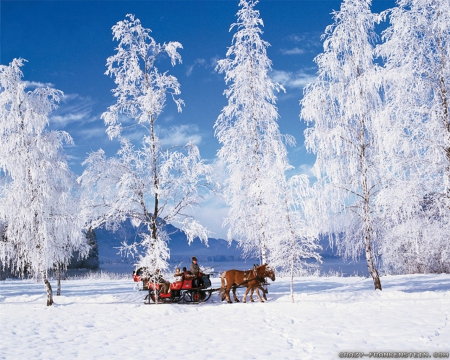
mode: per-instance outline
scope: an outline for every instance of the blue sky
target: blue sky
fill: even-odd
[[[179,41],[184,47],[180,52],[183,63],[172,68],[168,59],[159,65],[159,70],[167,70],[179,80],[185,106],[182,113],[178,113],[174,104],[169,102],[158,120],[159,135],[166,143],[183,144],[190,140],[196,141],[203,158],[213,163],[219,145],[214,135],[213,125],[226,101],[222,93],[226,87],[223,76],[214,71],[217,60],[224,58],[234,33],[229,31],[230,25],[235,22],[238,9],[238,0],[122,1],[1,1],[0,64],[7,65],[13,58],[22,57],[28,61],[23,69],[25,81],[48,84],[66,93],[59,109],[51,114],[51,128],[66,131],[73,137],[76,145],[66,148],[72,170],[79,176],[83,170],[81,164],[89,152],[102,148],[111,156],[115,154],[119,143],[108,139],[100,116],[114,101],[111,91],[115,86],[113,79],[105,75],[107,57],[113,55],[117,43],[112,40],[111,27],[130,13],[140,19],[143,26],[152,30],[152,35],[157,42]],[[321,35],[332,20],[331,11],[340,9],[340,1],[316,0],[261,0],[257,7],[264,22],[262,38],[272,44],[267,53],[273,64],[272,77],[286,88],[286,93],[278,94],[279,123],[280,131],[296,137],[297,145],[288,149],[290,162],[295,168],[292,173],[307,173],[315,157],[307,153],[303,145],[305,124],[300,121],[299,116],[303,86],[314,79],[316,69],[313,58],[322,51]],[[226,210],[218,200],[210,198],[206,207],[208,214],[215,213],[214,221],[206,219],[205,210],[198,213],[217,235],[225,236],[220,224]],[[384,10],[394,5],[392,0],[373,0],[373,11]]]

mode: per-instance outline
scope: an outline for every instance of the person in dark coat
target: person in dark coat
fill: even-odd
[[[202,274],[201,274],[199,266],[197,263],[197,260],[195,256],[193,257],[192,258],[192,262],[190,266],[190,271],[193,276],[195,276],[194,279],[195,282],[197,282],[198,286],[203,286]]]
[[[190,270],[191,274],[196,276],[197,277],[199,275],[200,271],[199,265],[197,264],[197,260],[195,256],[193,257],[192,258],[192,262],[190,266]]]

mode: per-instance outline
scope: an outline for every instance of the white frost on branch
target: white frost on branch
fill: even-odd
[[[267,55],[267,48],[269,44],[261,39],[263,23],[254,7],[259,2],[242,0],[239,4],[241,8],[237,14],[238,21],[230,26],[230,30],[236,29],[231,46],[227,51],[226,58],[219,61],[216,70],[225,74],[225,81],[229,85],[224,94],[228,100],[228,105],[224,107],[215,124],[215,135],[222,146],[218,152],[219,159],[224,165],[229,176],[224,185],[224,197],[230,208],[228,215],[224,221],[224,226],[228,226],[228,239],[237,241],[242,248],[245,256],[259,257],[262,263],[267,262],[279,269],[288,269],[293,271],[294,264],[298,265],[298,260],[317,256],[314,251],[316,247],[315,240],[303,231],[306,226],[296,207],[298,199],[293,198],[284,173],[291,167],[288,161],[285,143],[292,144],[295,140],[290,136],[284,136],[280,133],[277,122],[278,116],[274,91],[284,90],[281,85],[273,82],[270,77],[271,62]]]
[[[165,269],[170,255],[167,245],[169,238],[164,226],[169,223],[181,228],[186,234],[190,243],[196,236],[207,243],[208,231],[194,220],[186,210],[200,203],[202,199],[201,192],[209,187],[211,167],[205,164],[196,145],[189,143],[184,146],[175,146],[164,149],[157,135],[155,123],[166,104],[167,94],[171,96],[180,112],[183,101],[176,96],[180,94],[180,86],[177,79],[166,72],[160,73],[155,66],[155,61],[163,52],[169,56],[173,66],[182,59],[177,51],[182,45],[177,42],[159,45],[149,34],[151,30],[143,28],[139,20],[128,14],[126,20],[118,22],[113,28],[114,39],[119,41],[116,54],[107,59],[107,74],[112,76],[117,86],[112,92],[117,101],[102,115],[110,138],[120,137],[121,147],[116,156],[108,159],[102,149],[91,154],[85,162],[86,168],[79,180],[85,189],[84,208],[90,215],[93,226],[104,226],[116,230],[125,219],[131,219],[132,223],[138,226],[139,238],[132,244],[125,246],[122,250],[135,250],[140,247],[144,248],[144,253],[137,265],[147,267],[150,272]],[[142,137],[138,148],[122,134],[123,126],[119,119],[120,114],[134,120],[134,126],[139,126],[142,130]]]
[[[450,221],[450,105],[449,97],[450,89],[450,2],[431,0],[399,0],[396,7],[389,11],[390,26],[383,33],[383,43],[377,47],[377,53],[384,58],[383,79],[385,105],[383,117],[389,121],[390,133],[381,141],[381,146],[389,151],[390,156],[383,159],[385,176],[392,179],[388,187],[384,188],[379,197],[379,206],[386,209],[391,230],[386,234],[386,241],[382,249],[384,265],[389,272],[400,273],[450,272],[450,244],[448,240]]]
[[[32,91],[25,91],[26,83],[21,80],[22,76],[23,59],[14,59],[9,66],[0,66],[0,143],[0,170],[5,176],[0,193],[0,223],[5,224],[0,245],[0,260],[5,264],[11,264],[12,270],[23,274],[27,271],[36,277],[42,277],[47,289],[47,306],[53,303],[52,290],[47,278],[47,270],[58,266],[66,266],[70,261],[74,251],[79,251],[81,256],[86,256],[89,249],[82,231],[83,225],[82,219],[79,215],[79,204],[76,195],[76,182],[62,153],[63,143],[72,143],[71,137],[64,132],[46,130],[49,113],[56,107],[63,92],[49,88],[37,88]]]
[[[318,68],[318,79],[305,88],[300,116],[311,125],[305,132],[305,143],[307,148],[316,154],[316,161],[312,170],[319,181],[314,185],[319,192],[318,197],[321,203],[318,207],[317,215],[332,215],[321,218],[323,223],[329,225],[327,231],[335,234],[340,233],[344,235],[337,238],[338,250],[346,257],[356,258],[363,252],[376,289],[382,289],[375,263],[381,245],[383,225],[379,220],[382,213],[375,203],[376,196],[383,185],[384,179],[379,169],[380,159],[384,156],[379,147],[380,139],[389,134],[380,115],[381,104],[377,67],[374,63],[374,44],[375,38],[374,25],[378,17],[370,11],[371,0],[343,0],[340,11],[333,12],[334,24],[326,28],[324,36],[324,52],[315,58]]]

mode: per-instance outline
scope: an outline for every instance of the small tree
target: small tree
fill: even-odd
[[[291,177],[288,182],[284,184],[280,184],[284,192],[283,196],[284,206],[275,212],[279,220],[278,240],[280,245],[277,248],[277,256],[273,256],[280,264],[280,268],[289,270],[290,280],[290,290],[291,302],[294,302],[294,290],[293,286],[294,276],[305,275],[310,268],[316,267],[305,261],[307,259],[314,259],[320,264],[321,258],[317,251],[319,249],[318,240],[318,227],[314,222],[314,217],[309,216],[316,211],[317,204],[314,200],[313,190],[310,186],[308,177],[305,174]]]
[[[324,52],[315,58],[319,69],[317,80],[306,87],[302,104],[301,117],[313,125],[305,131],[305,141],[307,148],[313,151],[317,156],[313,171],[318,179],[316,187],[321,189],[321,199],[327,206],[329,212],[336,215],[335,227],[329,227],[328,231],[345,233],[343,237],[338,239],[338,248],[345,257],[357,258],[364,251],[370,275],[373,279],[375,288],[381,290],[381,284],[375,262],[381,240],[380,212],[375,203],[376,196],[382,185],[378,164],[380,160],[379,141],[386,133],[377,115],[382,105],[376,79],[377,72],[373,60],[374,32],[375,16],[370,10],[371,0],[343,0],[340,11],[334,12],[334,23],[325,30]]]
[[[149,35],[150,30],[142,27],[141,22],[132,15],[127,15],[127,19],[116,24],[113,28],[114,39],[119,41],[116,54],[107,59],[107,74],[113,76],[117,87],[112,91],[117,100],[102,116],[107,126],[107,132],[110,138],[120,137],[121,147],[116,157],[107,159],[103,150],[92,153],[84,163],[87,167],[80,179],[81,184],[86,188],[85,209],[90,212],[91,223],[94,228],[103,224],[115,230],[125,219],[130,218],[133,224],[139,227],[140,239],[129,245],[125,245],[123,250],[137,251],[139,247],[143,247],[146,253],[139,258],[138,266],[145,266],[152,274],[157,269],[166,269],[169,252],[167,245],[168,235],[164,229],[165,223],[173,223],[186,233],[189,243],[197,236],[207,243],[208,231],[185,212],[187,209],[199,203],[201,188],[208,186],[211,168],[201,160],[198,148],[192,143],[182,146],[163,148],[156,134],[155,123],[165,106],[167,93],[171,95],[180,112],[183,101],[175,96],[180,95],[180,87],[177,79],[166,72],[160,73],[155,65],[156,60],[164,53],[169,56],[173,65],[182,60],[177,50],[182,45],[177,42],[159,44]],[[143,131],[139,150],[123,134],[123,127],[119,115],[126,119],[132,119]]]
[[[23,64],[23,59],[14,59],[9,66],[0,66],[0,135],[1,139],[0,156],[0,168],[7,178],[2,187],[2,200],[0,208],[0,221],[6,224],[4,231],[5,242],[0,242],[0,258],[3,263],[10,263],[14,271],[22,273],[27,269],[32,275],[43,279],[47,292],[47,306],[53,305],[52,289],[47,277],[47,271],[57,264],[67,265],[74,250],[80,250],[83,256],[86,251],[84,237],[81,230],[76,199],[73,195],[73,188],[76,183],[62,154],[63,142],[72,143],[68,133],[55,131],[47,132],[45,128],[48,122],[48,115],[56,105],[62,92],[49,88],[38,88],[33,91],[25,91],[26,84],[21,81],[22,73],[20,69]]]

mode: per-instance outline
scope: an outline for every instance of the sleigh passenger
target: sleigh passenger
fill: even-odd
[[[176,271],[174,275],[175,279],[175,282],[179,282],[184,280],[185,273],[180,271],[180,268],[178,267],[177,266]]]
[[[194,278],[193,282],[195,287],[199,286],[203,286],[203,282],[202,275],[204,275],[200,272],[200,268],[197,262],[197,259],[194,255],[192,258],[192,262],[190,267],[190,271]]]

